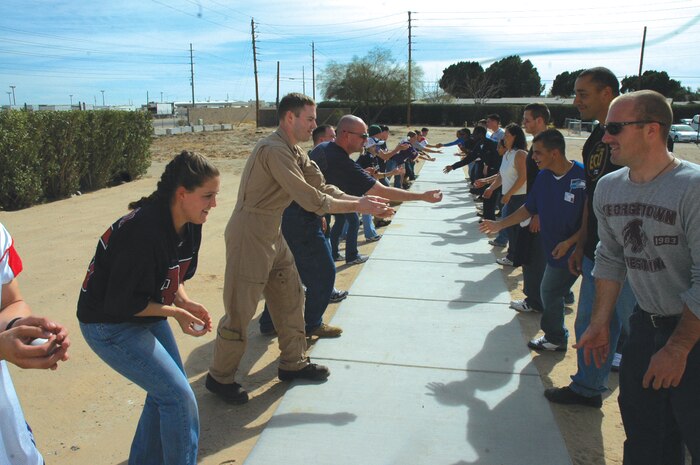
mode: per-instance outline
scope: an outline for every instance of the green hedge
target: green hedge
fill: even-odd
[[[16,111],[0,112],[0,209],[14,210],[28,207],[39,202],[65,198],[78,191],[96,190],[117,182],[133,179],[145,173],[150,163],[149,147],[152,130],[150,114],[140,112],[104,111],[37,112]]]

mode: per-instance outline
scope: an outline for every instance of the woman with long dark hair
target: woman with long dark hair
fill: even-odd
[[[219,186],[219,171],[202,156],[183,151],[167,165],[154,193],[128,205],[132,211],[116,221],[101,237],[81,289],[77,314],[84,337],[95,353],[111,367],[148,392],[132,445],[128,463],[133,465],[158,464],[194,465],[197,459],[199,428],[198,408],[194,394],[189,384],[167,317],[174,317],[184,333],[197,337],[211,332],[211,318],[204,306],[191,300],[185,292],[184,283],[194,275],[197,265],[202,226],[216,202]]]
[[[526,182],[527,178],[526,169],[527,145],[525,133],[519,125],[512,123],[505,127],[505,135],[501,142],[503,155],[499,173],[495,176],[476,181],[485,184],[491,184],[488,189],[495,190],[500,186],[503,194],[501,200],[502,204],[501,217],[505,218],[523,205],[526,198]],[[507,256],[497,259],[497,263],[507,266],[514,266],[518,225],[500,231],[497,237],[489,242],[492,246],[501,247],[508,246]]]

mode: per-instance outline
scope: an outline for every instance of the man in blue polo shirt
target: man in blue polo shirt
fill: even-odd
[[[550,351],[565,351],[567,347],[568,331],[564,325],[564,300],[577,277],[568,270],[568,259],[575,247],[586,197],[585,172],[581,163],[568,160],[565,155],[565,141],[563,135],[554,128],[542,132],[533,138],[533,159],[540,169],[532,189],[528,194],[526,202],[520,209],[500,221],[484,220],[480,227],[481,232],[496,233],[502,229],[519,223],[536,214],[540,215],[540,237],[543,249],[547,255],[547,263],[540,289],[543,306],[541,325],[544,335],[531,340],[527,345],[532,349]]]
[[[439,190],[416,193],[385,186],[375,179],[350,158],[351,154],[361,151],[368,136],[366,124],[359,118],[352,115],[345,115],[340,120],[336,129],[336,137],[335,141],[323,143],[316,147],[310,154],[311,159],[318,164],[327,182],[336,186],[348,194],[361,196],[366,195],[379,195],[393,201],[421,200],[433,203],[438,202],[443,198]],[[333,256],[337,255],[339,238],[346,218],[340,215],[336,215],[336,220],[331,231],[331,245]],[[361,263],[367,260],[366,256],[360,255],[357,250],[357,242],[346,241],[346,263]]]

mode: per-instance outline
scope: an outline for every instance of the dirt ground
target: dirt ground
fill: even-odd
[[[16,212],[0,212],[0,220],[12,233],[26,269],[19,279],[24,296],[37,314],[48,316],[67,325],[72,338],[71,359],[55,372],[11,369],[27,418],[35,433],[37,442],[49,465],[100,464],[126,464],[132,437],[144,399],[143,391],[107,367],[85,344],[74,315],[79,288],[99,237],[112,222],[126,212],[127,202],[152,192],[166,161],[183,149],[193,150],[210,157],[222,172],[218,207],[212,213],[206,225],[197,276],[188,284],[188,295],[207,306],[216,322],[223,312],[221,301],[224,264],[223,230],[235,203],[240,174],[246,158],[257,141],[272,130],[242,126],[226,132],[189,134],[154,139],[152,150],[154,163],[144,178],[131,183]],[[174,328],[186,369],[200,406],[201,426],[200,463],[207,465],[242,464],[285,392],[285,386],[276,379],[277,339],[260,336],[255,321],[249,328],[250,344],[238,377],[251,394],[251,402],[242,406],[227,405],[208,393],[203,385],[212,349],[214,334],[198,338],[189,337]],[[573,461],[577,465],[620,464],[624,435],[617,405],[617,376],[612,374],[609,392],[602,409],[552,406]],[[545,387],[565,385],[576,369],[575,350],[563,354],[532,354]],[[538,332],[538,316],[513,313],[522,324],[523,342]],[[520,271],[504,269],[503,274],[514,299],[522,297]],[[336,287],[347,290],[361,268],[340,266]],[[694,144],[677,144],[676,156],[696,162],[700,161],[700,149]],[[452,141],[456,128],[431,128],[429,140],[434,143]],[[568,153],[579,160],[583,138],[568,138]],[[360,253],[370,253],[376,244],[364,244],[360,236]],[[390,141],[397,141],[406,128],[395,128]],[[573,333],[574,314],[572,310],[565,320]],[[331,305],[326,315],[329,320],[339,305]],[[444,156],[435,163],[447,164],[455,161]]]

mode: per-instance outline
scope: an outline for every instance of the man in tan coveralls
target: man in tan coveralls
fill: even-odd
[[[361,198],[348,195],[325,181],[317,166],[296,143],[308,141],[316,124],[316,109],[314,101],[305,95],[294,93],[284,97],[278,106],[279,126],[274,133],[258,142],[246,164],[241,178],[237,203],[225,231],[226,253],[226,266],[224,282],[224,300],[225,314],[219,322],[213,357],[206,381],[206,388],[231,403],[245,403],[248,399],[247,392],[233,379],[246,348],[248,325],[254,315],[261,296],[266,298],[277,333],[281,352],[278,375],[281,380],[286,381],[298,378],[321,381],[326,379],[330,373],[327,367],[311,363],[306,356],[305,326],[303,313],[304,293],[294,260],[280,229],[282,212],[294,200],[306,210],[317,214],[359,212],[385,217],[393,213],[386,200],[378,197],[366,196]]]

